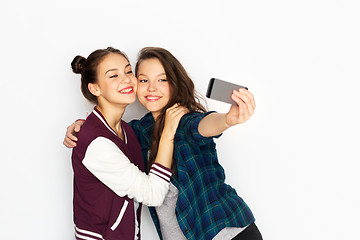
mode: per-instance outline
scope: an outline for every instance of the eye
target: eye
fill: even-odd
[[[146,83],[148,81],[145,79],[139,79],[139,82],[142,83]]]
[[[110,78],[115,78],[119,76],[117,75],[116,73],[115,75],[111,75]]]
[[[167,79],[159,79],[159,82],[167,82]]]
[[[127,71],[126,74],[132,74],[133,73],[131,69],[130,71]]]

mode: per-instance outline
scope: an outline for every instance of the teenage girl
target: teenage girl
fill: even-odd
[[[141,148],[136,136],[130,126],[121,119],[127,105],[134,102],[136,98],[137,81],[132,72],[128,59],[125,54],[116,49],[108,48],[94,51],[87,59],[77,55],[72,62],[72,68],[75,73],[81,74],[81,88],[84,96],[96,105],[93,111],[83,124],[82,129],[78,136],[77,146],[72,150],[72,162],[74,173],[74,188],[73,207],[76,239],[140,239],[140,225],[141,203],[152,206],[160,206],[168,190],[170,178],[172,174],[171,168],[173,151],[173,138],[179,121],[186,112],[185,108],[177,104],[167,110],[164,130],[160,141],[158,153],[154,162],[151,167],[148,175],[144,173],[144,164],[141,154]]]

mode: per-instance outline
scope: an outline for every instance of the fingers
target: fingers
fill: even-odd
[[[247,90],[242,88],[237,91],[233,91],[232,98],[238,105],[237,106],[233,105],[230,109],[228,113],[227,112],[226,122],[229,126],[233,126],[240,123],[244,123],[246,121],[250,119],[254,112],[256,106],[255,105],[254,96]]]
[[[81,127],[79,126],[81,125],[76,124],[74,128],[74,132],[77,133],[79,132]]]
[[[178,104],[175,104],[171,107],[166,110],[165,128],[168,127],[170,128],[168,129],[172,129],[173,133],[175,133],[177,127],[183,115],[184,115],[190,111],[185,107],[177,103]]]
[[[188,109],[184,107],[181,107],[177,109],[176,110],[173,114],[173,118],[178,122],[180,122],[181,118],[190,111]]]
[[[85,120],[80,119],[76,121],[71,125],[74,125],[74,129],[73,129],[76,133],[80,131],[81,126],[84,124]]]
[[[175,111],[180,107],[182,106],[178,103],[177,103],[167,109],[166,112],[169,114],[173,113]]]
[[[238,104],[238,112],[240,117],[244,117],[242,116],[248,117],[246,116],[250,115],[249,109],[247,105],[246,106],[246,102],[236,95],[233,95],[232,99]]]
[[[69,141],[74,141],[75,143],[78,139],[75,135],[75,133],[73,132],[67,131],[65,138],[65,139],[69,139]]]
[[[178,103],[175,104],[171,107],[166,110],[168,116],[175,117],[177,117],[181,115],[181,117],[188,112],[188,109],[186,107],[182,106]]]
[[[68,127],[66,135],[64,140],[63,143],[66,147],[71,148],[75,147],[76,145],[77,138],[72,134],[73,133],[69,131],[70,128]]]
[[[251,117],[251,115],[253,115],[255,108],[256,107],[254,97],[248,90],[240,88],[239,91],[234,91],[232,97],[234,97],[233,99],[239,106],[239,108],[242,101],[244,103],[247,110]]]
[[[77,132],[79,132],[79,130],[76,131],[76,125],[77,127],[76,123],[74,123],[67,128],[66,137],[73,141],[77,141],[78,140],[76,136]]]
[[[248,90],[241,88],[237,91],[235,91],[232,93],[242,99],[245,103],[255,109],[256,105],[255,107],[255,102],[254,97]]]
[[[65,138],[63,142],[64,145],[68,148],[74,148],[76,145],[76,143],[70,139],[66,137]]]
[[[80,130],[81,126],[83,125],[84,121],[77,121],[75,122],[69,126],[68,126],[65,137],[63,143],[66,147],[70,148],[74,148],[76,146],[76,142],[78,139],[76,136],[76,135]]]
[[[254,108],[255,108],[255,100],[253,94],[247,90],[243,88],[241,88],[237,91],[233,91],[241,94],[238,96],[241,97],[241,95],[242,95],[249,100],[249,101]]]
[[[244,119],[242,118],[248,119],[253,115],[254,111],[254,110],[251,105],[248,101],[247,99],[241,98],[234,94],[232,97],[233,100],[238,104],[237,108],[238,116],[239,118]],[[236,106],[232,106],[235,108],[236,110]]]
[[[173,117],[175,118],[176,117],[180,117],[180,118],[184,115],[190,111],[186,108],[187,107],[182,106],[179,104],[175,104],[175,105],[168,109],[168,113]]]

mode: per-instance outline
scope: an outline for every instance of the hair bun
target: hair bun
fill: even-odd
[[[75,57],[71,63],[71,65],[73,72],[77,74],[81,74],[83,72],[84,64],[86,60],[87,59],[83,57],[78,55],[78,56]]]

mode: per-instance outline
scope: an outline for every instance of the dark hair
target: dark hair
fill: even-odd
[[[180,62],[168,51],[166,49],[154,47],[146,47],[139,51],[137,62],[135,69],[136,77],[137,75],[139,66],[144,60],[156,58],[160,61],[165,71],[166,76],[170,86],[170,98],[168,104],[162,109],[160,114],[155,123],[152,139],[152,144],[150,148],[149,163],[149,167],[154,162],[157,154],[161,134],[164,129],[166,109],[172,106],[176,103],[179,103],[188,108],[191,113],[197,111],[202,112],[206,112],[206,108],[200,104],[200,96],[196,92],[193,82]]]
[[[100,49],[96,50],[89,55],[87,59],[79,55],[75,57],[71,63],[72,71],[77,74],[81,74],[81,90],[85,98],[91,102],[97,104],[97,97],[95,96],[89,91],[88,86],[89,83],[97,83],[97,70],[98,66],[104,58],[106,56],[111,53],[119,54],[125,58],[129,61],[127,55],[116,48],[109,47],[105,49]]]

